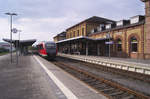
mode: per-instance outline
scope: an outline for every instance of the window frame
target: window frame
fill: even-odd
[[[84,36],[84,28],[82,28],[82,36]]]
[[[136,37],[131,37],[130,42],[130,44],[131,48],[130,46],[131,52],[138,52],[138,41]]]
[[[122,52],[122,41],[119,37],[119,39],[117,39],[117,43],[116,44],[117,48],[117,52]]]

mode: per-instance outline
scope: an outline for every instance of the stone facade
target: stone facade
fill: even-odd
[[[112,46],[111,56],[120,57],[125,57],[138,58],[142,58],[143,60],[144,56],[144,44],[143,46],[144,38],[143,40],[144,32],[144,24],[141,24],[141,25],[129,27],[127,28],[123,28],[112,30],[109,31],[111,35],[112,39],[112,40],[114,43]],[[137,47],[138,51],[136,52],[131,52],[131,46],[130,41],[132,37],[136,37],[138,41],[138,49]],[[93,38],[97,39],[102,38],[106,38],[106,34],[107,36],[108,31],[106,32],[102,32],[89,35],[90,38]],[[116,47],[117,41],[119,38],[121,41],[122,47],[122,51],[117,51],[117,45]],[[104,43],[103,47],[107,46]]]
[[[86,24],[85,22],[82,23],[67,29],[66,38],[67,39],[76,37],[81,36],[86,36],[87,35],[86,32],[86,27],[87,29]]]
[[[85,50],[88,48],[89,55],[91,55],[108,56],[108,52],[110,56],[117,57],[131,58],[140,59],[150,59],[150,0],[142,0],[145,4],[145,11],[146,15],[144,16],[135,16],[131,18],[129,19],[131,20],[124,20],[118,21],[118,24],[123,24],[121,25],[117,25],[117,22],[108,19],[97,17],[93,17],[85,20],[71,27],[66,30],[66,41],[68,42],[62,43],[62,42],[57,45],[61,46],[60,48],[64,49],[66,53],[73,51],[74,51],[75,48],[79,53],[81,48],[85,54]],[[91,39],[93,40],[79,40],[75,37],[81,37],[83,36]],[[100,29],[101,26],[103,26],[106,28],[101,30],[97,30],[95,31],[95,29]],[[112,25],[112,27],[108,28],[107,27],[106,29],[107,25]],[[53,40],[58,41],[57,37],[56,36]],[[68,41],[73,39],[76,38],[75,41]],[[110,45],[106,43],[112,42],[114,42]],[[107,38],[108,34],[110,35],[109,39]],[[94,30],[94,31],[93,33],[92,30]]]
[[[146,13],[145,17],[146,15],[146,19],[145,22],[146,20],[145,25],[145,32],[146,30],[145,35],[145,56],[146,60],[148,57],[150,60],[150,0],[143,0],[141,1],[145,2],[145,15]]]

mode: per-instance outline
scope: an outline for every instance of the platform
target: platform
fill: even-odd
[[[0,99],[106,99],[106,97],[100,94],[96,91],[82,82],[54,65],[50,62],[38,56],[29,55],[27,56],[19,56],[19,62],[17,66],[15,59],[15,55],[13,55],[13,62],[11,65],[10,60],[10,55],[3,55],[5,56],[0,56],[0,90],[1,96],[0,94]]]
[[[150,60],[144,60],[136,59],[138,60],[133,59],[123,58],[118,58],[110,57],[112,58],[107,57],[93,56],[79,55],[75,55],[60,53],[58,53],[58,57],[59,56],[65,57],[78,60],[92,63],[96,64],[100,64],[101,65],[115,68],[122,69],[130,71],[137,72],[150,75]]]

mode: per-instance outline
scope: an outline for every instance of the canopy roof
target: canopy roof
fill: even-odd
[[[12,40],[12,41],[9,39],[2,39],[5,41],[9,43],[13,42],[11,43],[16,44],[17,41],[21,46],[30,46],[37,41],[35,40],[37,39],[24,40],[19,40],[21,41],[17,40]]]
[[[99,38],[97,39],[91,38],[84,36],[78,36],[80,37],[76,37],[72,38],[59,41],[56,43],[61,43],[71,41],[80,40],[84,39],[85,40],[98,41],[108,40],[110,38]]]

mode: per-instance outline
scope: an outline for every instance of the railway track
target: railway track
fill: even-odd
[[[82,81],[84,81],[84,82],[98,91],[102,94],[109,98],[110,99],[150,99],[150,97],[143,94],[124,87],[119,84],[115,83],[111,81],[109,81],[103,78],[98,77],[88,72],[82,70],[75,67],[69,66],[70,65],[63,63],[65,62],[56,61],[54,62],[53,63],[61,68],[67,72],[71,74]]]
[[[79,61],[71,59],[66,58],[64,59],[71,60],[73,62],[78,63],[91,68],[96,68],[94,69],[100,70],[105,72],[109,72],[120,75],[132,78],[133,79],[142,81],[150,83],[150,75],[148,75],[140,73],[130,71],[114,68],[105,66],[92,63],[88,63],[81,61]]]

